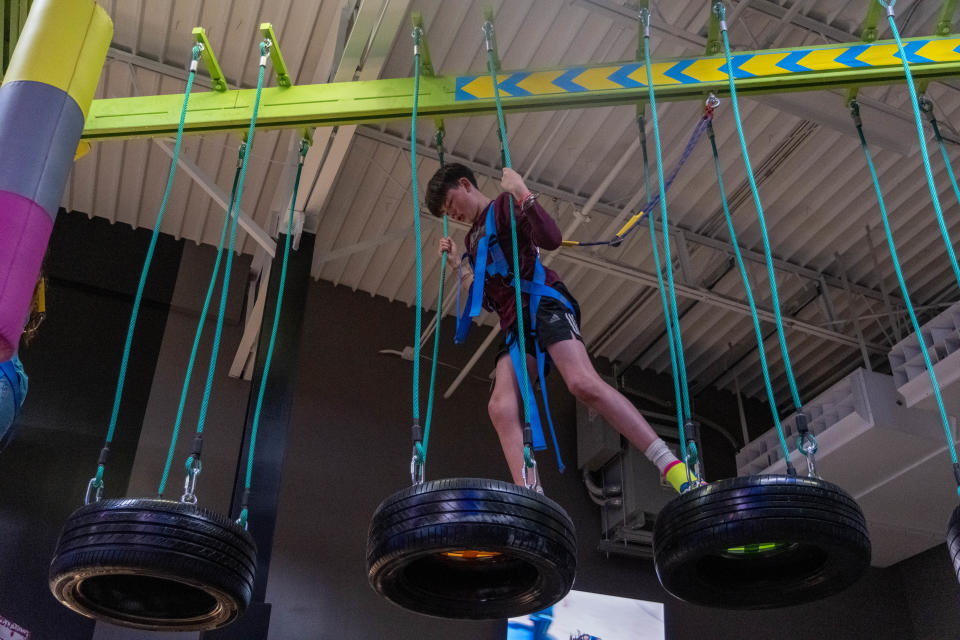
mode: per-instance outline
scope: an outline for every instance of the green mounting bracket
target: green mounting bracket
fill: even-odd
[[[411,13],[411,21],[415,29],[419,28],[422,32],[420,43],[420,64],[423,75],[431,77],[435,75],[434,69],[432,63],[428,43],[426,39],[426,30],[424,26],[423,17],[420,12],[416,11]]]
[[[643,61],[645,57],[644,43],[645,31],[642,23],[638,18],[638,31],[637,46],[635,58],[636,61]],[[640,0],[633,5],[639,17],[640,12],[644,10],[649,11],[649,0]],[[638,102],[636,106],[636,113],[638,121],[645,113],[645,102]]]
[[[272,64],[277,77],[277,82],[280,87],[292,87],[292,81],[290,77],[276,36],[271,23],[262,23],[260,26],[260,31],[263,37],[271,42],[270,51],[270,55]]]
[[[868,5],[866,14],[860,28],[861,40],[865,43],[875,42],[878,38],[878,23],[881,11],[880,3],[875,0],[868,0]]]
[[[193,36],[198,44],[202,45],[203,50],[201,56],[213,82],[213,87],[216,92],[223,92],[227,90],[227,83],[224,75],[203,27],[195,27],[192,31]]]
[[[720,55],[723,51],[723,44],[721,34],[719,17],[713,9],[715,0],[707,0],[709,18],[707,32],[707,42],[705,52],[707,56]]]
[[[314,142],[313,137],[313,128],[309,127],[305,127],[298,130],[299,135],[302,140],[306,140],[308,144],[312,147]]]
[[[492,39],[494,67],[497,72],[501,72],[501,62],[498,53],[497,43],[495,34],[493,34]],[[494,24],[494,9],[490,6],[486,6],[483,11],[485,22],[489,22],[491,25]]]
[[[940,36],[950,35],[951,31],[952,21],[957,8],[957,0],[944,0],[936,27],[936,34]]]

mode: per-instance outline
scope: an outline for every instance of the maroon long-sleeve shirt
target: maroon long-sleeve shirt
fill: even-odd
[[[561,246],[562,234],[553,219],[535,200],[522,213],[519,203],[514,200],[514,214],[516,219],[520,274],[523,279],[532,280],[539,247],[548,250],[554,250]],[[512,328],[516,321],[516,303],[513,281],[507,277],[485,275],[483,307],[498,314],[502,331],[506,331]],[[512,195],[503,192],[494,201],[494,212],[497,240],[512,272],[513,262],[509,201]],[[476,261],[477,243],[486,232],[487,205],[467,233],[465,245],[472,264]],[[560,281],[558,274],[545,266],[545,285],[552,285]],[[529,307],[529,296],[522,293],[522,303],[525,309]]]

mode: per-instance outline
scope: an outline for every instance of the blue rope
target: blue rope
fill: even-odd
[[[428,395],[427,413],[423,441],[417,445],[417,453],[421,462],[425,462],[426,458],[433,413],[435,384],[438,357],[440,333],[440,325],[443,313],[442,307],[447,251],[442,252],[437,303],[436,326],[434,332],[433,356]],[[448,234],[448,218],[443,216],[443,234],[446,238]]]
[[[861,125],[858,120],[859,114],[853,102],[854,118],[863,151],[870,171],[880,210],[888,245],[902,295],[915,333],[917,337],[934,393],[941,420],[946,436],[951,459],[955,466],[958,462],[958,458],[954,441],[950,428],[939,385],[920,326],[913,307],[897,253],[878,177],[872,160],[872,156],[866,141]]]
[[[192,87],[196,73],[196,63],[199,59],[201,51],[199,46],[194,46],[192,53],[192,60],[179,121],[177,135],[166,186],[153,231],[139,281],[128,328],[108,431],[105,450],[109,447],[115,434],[119,412],[135,327],[150,265],[152,261],[162,221],[171,192],[181,147],[186,115]],[[99,488],[103,486],[104,462],[99,462],[93,485]]]
[[[227,230],[230,219],[230,213],[233,209],[240,170],[239,163],[234,176],[229,204],[226,211],[219,241],[216,260],[210,280],[195,334],[182,389],[173,431],[158,491],[158,497],[163,496],[171,467],[177,441],[182,423],[186,400],[202,333],[219,273]]]
[[[210,361],[198,419],[197,434],[202,434],[205,423],[219,351],[229,286],[234,251],[235,239],[242,199],[242,195],[249,159],[252,154],[255,126],[261,98],[268,48],[265,41],[260,44],[261,61],[259,66],[258,81],[251,120],[247,133],[247,147],[243,159],[234,208],[237,214],[232,217],[229,245],[217,320]],[[188,469],[194,463],[192,455],[186,462]]]
[[[422,277],[422,245],[417,175],[416,146],[416,127],[420,80],[420,64],[421,56],[419,48],[422,31],[418,26],[413,32],[415,48],[415,68],[413,102],[411,122],[411,141],[410,150],[412,181],[412,194],[414,206],[414,221],[416,252],[416,311],[414,349],[413,388],[413,420],[415,424],[419,424],[420,412],[419,375],[420,363],[420,338],[422,330],[422,290],[423,286]]]
[[[960,267],[947,229],[934,180],[920,114],[917,94],[907,58],[894,18],[893,8],[895,0],[886,3],[882,0],[877,1],[886,8],[891,29],[897,44],[900,56],[904,69],[914,114],[915,123],[922,152],[922,157],[928,186],[934,207],[940,232],[946,246],[951,265],[959,287],[960,285]]]
[[[781,445],[788,470],[792,467],[789,452],[780,420],[765,353],[764,341],[760,325],[756,306],[746,268],[743,260],[729,208],[722,177],[722,171],[712,125],[708,126],[717,180],[728,230],[741,276],[745,287],[747,299],[751,310],[751,315],[759,352],[762,372],[769,406]]]
[[[936,118],[933,111],[933,104],[928,99],[924,99],[923,104],[927,105],[929,109],[928,116],[946,168],[948,173],[955,196],[960,204],[960,187],[957,182],[950,159],[946,150],[943,138]]]
[[[517,314],[517,320],[518,344],[521,357],[519,357],[521,370],[519,378],[523,381],[520,386],[523,403],[525,424],[529,425],[531,412],[529,393],[529,379],[527,370],[524,325],[522,309],[522,301],[520,285],[520,276],[516,222],[514,211],[513,196],[509,199],[513,260],[514,284]],[[511,168],[511,161],[506,136],[506,128],[500,96],[493,51],[491,47],[488,51],[488,67],[492,80],[502,147],[503,162],[504,168]],[[484,274],[478,274],[480,278]]]
[[[292,229],[295,206],[305,157],[308,150],[308,142],[304,139],[300,146],[298,165],[291,200],[284,246],[284,251],[275,311],[268,347],[258,393],[252,425],[245,479],[244,498],[239,519],[240,525],[245,527],[247,523],[248,511],[246,500],[251,487],[254,457],[263,400],[273,355],[281,311],[291,245]]]
[[[719,2],[713,6],[720,19],[726,58],[726,64],[733,109],[744,162],[756,209],[762,235],[766,262],[772,295],[772,303],[775,315],[778,336],[792,399],[796,410],[800,411],[802,407],[799,394],[793,372],[785,336],[769,238],[763,210],[749,157],[737,100],[732,60],[725,18],[725,7]]]
[[[691,412],[680,326],[678,315],[670,247],[668,214],[664,176],[662,162],[662,150],[656,110],[655,94],[653,86],[650,58],[649,37],[650,18],[649,11],[644,8],[641,18],[645,25],[644,48],[647,83],[655,137],[662,225],[664,244],[665,264],[669,287],[670,309],[674,330],[673,335],[676,345],[676,363],[675,370],[679,372],[684,421],[679,426],[681,443],[685,440],[683,423],[691,418]]]
[[[679,428],[681,453],[682,457],[685,461],[687,456],[682,397],[676,352],[675,341],[673,335],[673,322],[670,314],[659,255],[657,237],[653,216],[648,214],[648,221],[653,255],[655,263],[658,286],[666,327],[669,350],[676,411]],[[649,163],[644,121],[641,116],[639,123],[641,134],[645,191],[648,201],[648,207],[651,201],[650,196]]]

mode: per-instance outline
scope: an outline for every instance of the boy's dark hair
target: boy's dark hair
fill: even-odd
[[[443,216],[441,210],[448,191],[452,188],[456,188],[457,184],[461,178],[467,178],[474,187],[478,186],[475,176],[471,169],[463,165],[455,163],[449,163],[440,167],[427,184],[426,201],[427,207],[431,214],[437,217]]]

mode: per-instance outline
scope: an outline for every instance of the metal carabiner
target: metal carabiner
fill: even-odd
[[[84,504],[87,505],[91,504],[91,494],[93,494],[93,498],[92,502],[100,502],[102,495],[102,491],[104,486],[103,482],[94,477],[89,480],[85,495]]]
[[[705,106],[710,109],[715,109],[720,104],[720,100],[715,94],[711,92],[705,102]]]
[[[414,445],[410,466],[411,484],[418,485],[424,483],[425,467],[425,461],[420,459],[416,445]]]
[[[202,468],[202,464],[198,458],[193,458],[192,463],[184,482],[184,493],[179,500],[183,503],[192,504],[197,504],[196,489],[198,476]]]
[[[525,462],[522,468],[522,477],[526,488],[542,494],[542,489],[540,485],[539,475],[536,461],[531,454],[529,466]],[[533,479],[531,480],[531,475]]]
[[[808,477],[819,478],[816,468],[816,464],[815,455],[818,449],[818,445],[814,436],[809,432],[798,438],[798,449],[806,458],[808,466]],[[804,446],[805,442],[810,442],[808,446]]]

